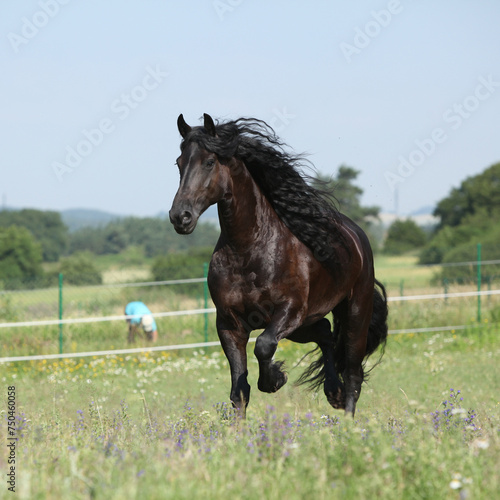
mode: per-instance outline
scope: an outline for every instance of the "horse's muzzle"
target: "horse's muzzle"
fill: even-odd
[[[178,234],[188,234],[192,233],[196,225],[197,219],[190,211],[186,210],[174,211],[172,208],[169,213],[170,222],[172,223],[175,229]]]

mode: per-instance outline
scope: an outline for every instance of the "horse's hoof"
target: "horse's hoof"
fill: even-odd
[[[285,385],[288,379],[288,377],[286,373],[282,372],[280,372],[277,378],[276,384],[274,389],[273,392],[274,392],[278,391],[281,387]]]
[[[272,393],[277,392],[282,386],[286,384],[288,378],[287,374],[280,369],[284,362],[277,362],[270,366],[268,377],[264,378],[261,376],[258,381],[258,387],[261,392]]]
[[[355,413],[355,403],[349,404],[348,402],[345,407],[345,416],[348,417],[354,417]]]
[[[340,388],[336,393],[331,392],[325,393],[328,403],[335,409],[345,409],[345,397],[343,392]]]

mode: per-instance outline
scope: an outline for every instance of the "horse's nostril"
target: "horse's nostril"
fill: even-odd
[[[169,213],[170,222],[173,224],[177,231],[183,234],[192,226],[195,219],[195,217],[191,211],[182,209],[172,208]]]
[[[184,211],[180,216],[179,218],[182,225],[185,226],[191,223],[192,219],[192,214],[188,211]]]

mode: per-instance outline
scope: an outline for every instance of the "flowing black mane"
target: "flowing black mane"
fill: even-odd
[[[235,157],[243,161],[251,175],[273,207],[278,216],[294,235],[313,251],[316,258],[321,261],[328,267],[335,265],[337,258],[331,249],[345,244],[345,240],[339,228],[342,224],[341,215],[329,200],[330,194],[311,185],[312,178],[303,172],[304,167],[310,167],[309,162],[301,155],[295,155],[286,151],[286,146],[277,136],[272,128],[263,121],[251,118],[241,118],[234,121],[230,121],[216,125],[216,136],[207,133],[203,127],[194,127],[181,146],[181,150],[187,141],[194,141],[207,150],[217,154],[221,160]]]

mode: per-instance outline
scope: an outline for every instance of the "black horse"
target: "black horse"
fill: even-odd
[[[211,117],[205,113],[203,126],[191,127],[179,115],[178,128],[183,139],[177,164],[180,172],[180,185],[170,212],[170,219],[179,235],[193,232],[201,213],[217,202],[221,233],[210,263],[208,284],[217,312],[216,326],[221,343],[230,365],[232,383],[230,396],[233,404],[244,415],[251,394],[247,378],[247,344],[251,330],[265,328],[257,338],[254,352],[259,362],[258,388],[265,392],[275,392],[287,382],[287,375],[282,370],[282,363],[272,360],[279,341],[284,338],[300,343],[316,342],[322,354],[299,379],[316,387],[322,385],[330,405],[353,415],[365,376],[364,359],[387,341],[387,300],[384,287],[375,280],[371,247],[365,233],[350,219],[336,210],[321,191],[311,186],[301,171],[302,159],[287,152],[271,128],[261,120],[243,118],[216,125]],[[329,312],[333,312],[334,327],[325,317]]]

